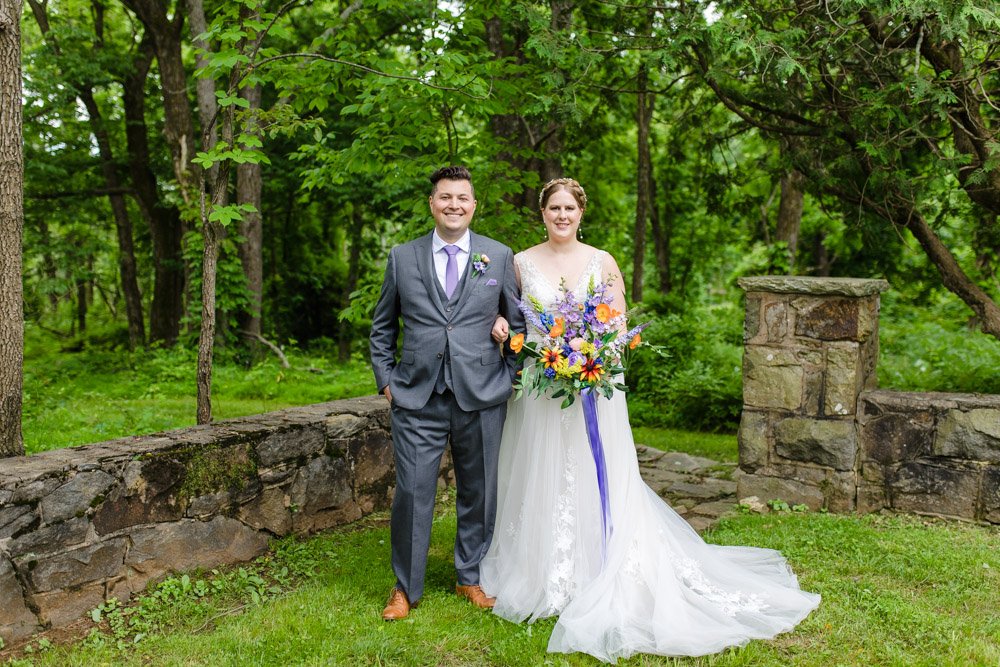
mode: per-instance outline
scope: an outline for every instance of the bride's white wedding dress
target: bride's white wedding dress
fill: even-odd
[[[640,478],[624,395],[617,391],[611,399],[598,398],[599,424],[606,460],[612,529],[604,557],[600,503],[595,466],[588,442],[580,400],[563,410],[558,399],[524,397],[510,403],[500,450],[497,516],[492,544],[481,566],[481,585],[497,600],[494,613],[515,622],[559,615],[547,648],[552,652],[583,652],[609,662],[637,653],[683,656],[704,655],[790,630],[819,604],[820,596],[800,590],[795,576],[779,552],[760,548],[709,545]],[[525,296],[531,295],[547,306],[559,299],[559,292],[522,252],[516,257]],[[603,251],[596,252],[575,288],[582,301],[590,276],[600,281]]]

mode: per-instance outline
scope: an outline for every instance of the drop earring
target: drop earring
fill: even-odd
[[[582,227],[581,225],[579,228],[578,226],[578,230],[577,234],[578,240],[583,240]]]

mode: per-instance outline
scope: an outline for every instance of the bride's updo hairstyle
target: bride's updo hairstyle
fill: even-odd
[[[544,185],[539,195],[539,204],[540,210],[544,210],[550,197],[555,193],[561,191],[565,191],[571,194],[576,201],[582,211],[586,209],[587,201],[587,197],[585,192],[581,185],[575,180],[570,178],[557,178],[550,181]]]

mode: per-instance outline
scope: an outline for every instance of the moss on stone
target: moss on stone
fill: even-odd
[[[191,452],[185,464],[186,470],[184,480],[179,491],[179,496],[182,502],[204,494],[225,491],[237,492],[243,490],[251,478],[256,477],[258,468],[247,446],[230,447],[217,447],[203,447]]]

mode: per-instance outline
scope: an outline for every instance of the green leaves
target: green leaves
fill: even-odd
[[[215,93],[218,105],[221,107],[235,106],[243,108],[249,108],[249,102],[246,100],[239,97],[238,93],[227,93],[223,91],[216,91]]]
[[[223,141],[217,142],[210,150],[198,152],[192,161],[206,170],[226,159],[238,164],[270,164],[270,158],[262,151],[263,144],[260,138],[252,134],[243,134],[238,137],[236,146],[231,146]]]
[[[248,204],[217,206],[212,206],[208,216],[209,221],[218,223],[227,228],[233,221],[241,221],[243,214],[256,212],[258,210],[253,206]]]

